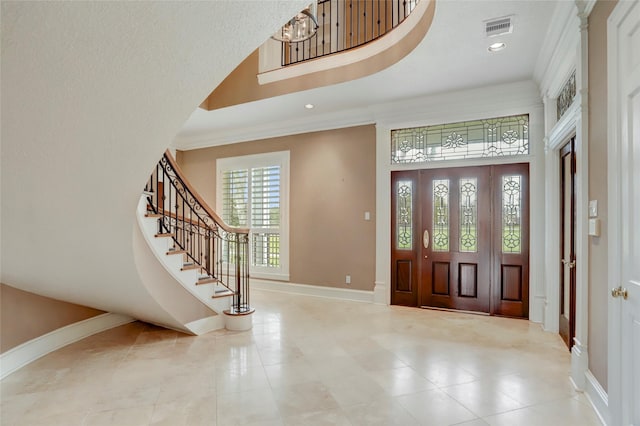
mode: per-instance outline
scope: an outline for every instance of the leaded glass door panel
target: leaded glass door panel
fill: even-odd
[[[528,318],[529,296],[529,164],[509,164],[508,165],[492,166],[493,229],[492,290],[492,314],[513,317]],[[544,214],[543,209],[539,208],[538,214]]]
[[[417,171],[400,171],[392,173],[392,192],[391,199],[392,203],[391,220],[392,224],[391,271],[391,304],[418,307],[418,293],[419,289],[418,274],[420,266],[418,262],[418,252],[420,248],[418,237],[418,232],[420,225],[420,218],[418,213],[420,209],[418,186],[418,179],[419,175]]]
[[[434,169],[420,171],[420,192],[422,203],[421,266],[420,306],[464,310],[490,313],[490,277],[491,241],[490,232],[491,224],[490,167],[466,167],[464,168]]]

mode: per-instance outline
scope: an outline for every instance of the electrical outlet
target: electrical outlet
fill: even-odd
[[[351,277],[350,275],[346,275],[345,282],[347,284],[351,284]]]

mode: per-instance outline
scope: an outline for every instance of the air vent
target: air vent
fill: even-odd
[[[511,17],[500,18],[491,20],[485,22],[485,29],[487,37],[499,36],[500,35],[512,33],[513,30],[512,19]]]

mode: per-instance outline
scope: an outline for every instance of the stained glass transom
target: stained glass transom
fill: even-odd
[[[449,250],[449,179],[433,180],[433,221],[432,250],[445,252]]]
[[[477,178],[464,178],[459,181],[460,203],[460,213],[459,252],[477,252],[477,245],[478,241],[477,236]]]
[[[413,208],[412,204],[413,196],[413,185],[412,181],[398,181],[397,185],[396,210],[396,245],[397,249],[413,250],[413,230],[412,216]]]
[[[474,158],[525,155],[529,153],[529,115],[516,115],[512,116],[413,128],[392,130],[391,135],[391,164],[419,163],[423,162]]]
[[[522,197],[521,186],[521,181],[522,177],[520,175],[502,176],[502,253],[521,253],[521,223],[522,219],[521,212]]]
[[[576,95],[576,81],[575,70],[565,84],[562,89],[557,99],[557,119],[560,119],[569,108],[571,106]]]

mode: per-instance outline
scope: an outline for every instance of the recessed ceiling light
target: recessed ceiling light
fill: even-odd
[[[506,44],[502,42],[497,42],[492,44],[488,47],[488,51],[491,52],[496,52],[502,50],[506,47]]]
[[[314,105],[312,104],[306,104],[304,107],[307,109],[313,109],[314,107]]]

